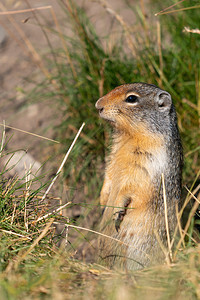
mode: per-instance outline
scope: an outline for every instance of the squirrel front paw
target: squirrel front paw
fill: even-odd
[[[127,208],[131,201],[131,198],[127,198],[127,200],[126,198],[123,204],[123,209],[120,210],[115,212],[114,215],[117,215],[115,219],[115,228],[117,232],[119,231],[122,220],[123,222],[124,217],[126,214]]]
[[[115,228],[117,232],[119,231],[121,223],[123,220],[126,213],[126,210],[124,209],[122,210],[121,210],[115,213],[116,215],[117,213],[117,216],[115,220]]]

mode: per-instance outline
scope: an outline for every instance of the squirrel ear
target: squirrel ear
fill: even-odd
[[[156,101],[158,105],[158,107],[160,111],[169,111],[171,107],[172,102],[171,95],[169,93],[165,92],[160,92],[162,93],[157,94],[156,99]]]

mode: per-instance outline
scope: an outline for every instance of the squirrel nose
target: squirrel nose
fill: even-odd
[[[104,109],[105,108],[99,108],[99,112],[101,113]]]
[[[103,108],[99,102],[100,99],[96,102],[95,107],[100,111],[98,112],[102,112],[104,108]]]

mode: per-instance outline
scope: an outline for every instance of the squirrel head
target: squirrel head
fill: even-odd
[[[132,133],[139,130],[145,132],[149,131],[152,132],[158,132],[163,133],[167,131],[167,128],[171,127],[172,123],[176,122],[176,115],[170,94],[154,85],[143,83],[134,83],[132,84],[125,84],[118,87],[99,99],[96,103],[96,107],[99,111],[100,117],[109,121],[116,129],[126,131]]]

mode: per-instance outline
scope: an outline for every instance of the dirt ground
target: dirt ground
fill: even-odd
[[[55,125],[56,121],[54,113],[49,106],[49,103],[45,103],[39,100],[37,103],[31,103],[30,99],[21,92],[22,90],[29,91],[33,86],[27,79],[38,81],[44,76],[37,66],[30,52],[30,46],[42,57],[49,49],[48,44],[41,29],[36,23],[34,16],[32,12],[23,12],[19,14],[0,15],[0,25],[6,32],[6,40],[0,48],[0,121],[1,125],[5,120],[5,124],[14,127],[33,133],[44,135],[50,138],[56,138],[53,134],[52,126]],[[47,7],[51,6],[55,14],[64,33],[69,33],[70,29],[66,20],[66,16],[63,12],[59,2],[55,0],[30,1],[3,0],[0,5],[0,11],[18,11],[30,8]],[[117,21],[96,2],[92,1],[84,1],[79,0],[75,3],[84,8],[94,24],[98,34],[104,37],[113,26],[117,35],[120,27]],[[14,149],[26,149],[38,162],[43,163],[43,159],[42,154],[45,148],[46,144],[44,140],[36,138],[30,135],[11,130],[9,130],[9,134],[14,134],[11,141],[8,146]],[[132,15],[129,9],[124,4],[124,0],[111,0],[106,2],[111,7],[122,15],[127,22],[132,22]],[[49,7],[45,9],[35,12],[46,26],[50,28],[55,28],[55,23]],[[48,36],[53,48],[61,46],[61,41],[59,37],[48,32]]]

